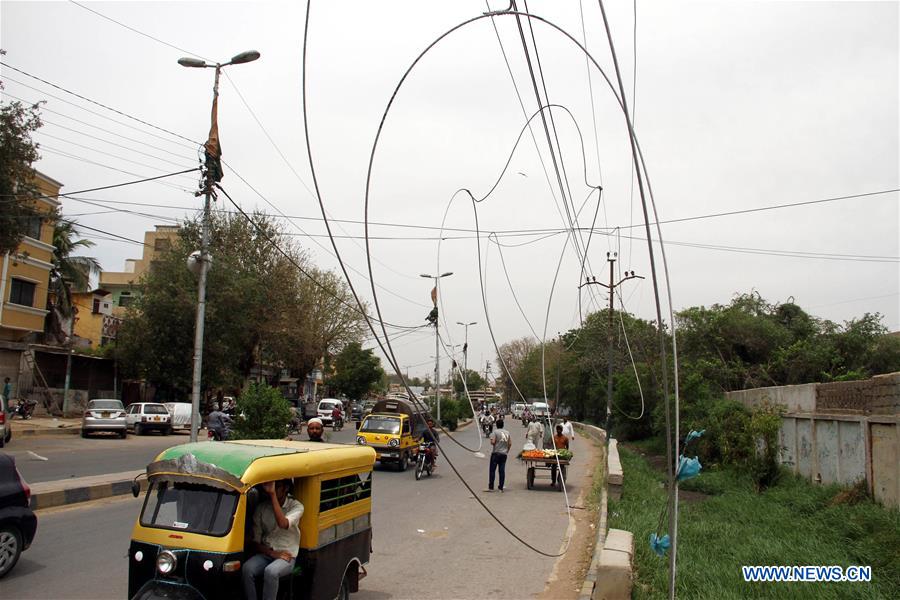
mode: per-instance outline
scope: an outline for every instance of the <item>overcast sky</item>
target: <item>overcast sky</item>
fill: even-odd
[[[661,221],[891,190],[900,187],[900,79],[898,2],[775,2],[638,0],[636,36],[632,2],[607,2],[611,29]],[[447,37],[421,60],[402,86],[385,123],[373,165],[369,220],[420,227],[370,226],[373,269],[385,321],[421,325],[430,308],[430,284],[418,274],[454,271],[442,284],[442,334],[451,345],[463,343],[461,322],[478,321],[469,331],[469,367],[482,369],[495,355],[485,322],[490,318],[498,344],[524,335],[553,336],[578,324],[579,253],[574,246],[540,119],[512,152],[524,122],[538,107],[514,17],[476,20]],[[176,60],[188,52],[220,62],[243,50],[258,49],[260,61],[229,67],[221,85],[220,118],[224,158],[259,194],[228,170],[222,184],[244,208],[276,212],[259,195],[292,218],[283,225],[322,267],[337,268],[314,195],[303,131],[301,85],[305,2],[88,2],[85,6],[147,35],[137,33],[69,2],[5,2],[1,2],[3,61],[46,81],[195,141],[206,137],[213,72],[179,67]],[[729,302],[735,293],[755,290],[772,303],[793,300],[817,316],[840,322],[877,310],[890,330],[900,330],[900,196],[895,192],[780,209],[663,224],[675,308]],[[318,1],[312,5],[308,54],[309,120],[313,158],[327,210],[333,218],[362,221],[369,157],[381,117],[399,79],[418,54],[443,32],[485,11],[485,2]],[[532,25],[549,100],[570,110],[553,109],[567,197],[578,212],[579,249],[589,242],[587,272],[606,282],[606,252],[619,252],[619,267],[648,277],[650,268],[624,118],[609,87],[573,42],[543,22]],[[46,100],[40,169],[71,192],[195,167],[197,146],[3,67],[4,99]],[[193,175],[79,196],[112,203],[106,208],[64,198],[64,213],[91,227],[140,241],[145,230],[192,213],[197,179]],[[582,40],[613,82],[616,78],[598,4],[534,0],[528,8]],[[471,231],[475,225],[472,202],[454,191],[464,187],[481,197],[496,183],[510,155],[511,163],[493,194],[477,206],[480,231],[542,230],[481,239],[482,272],[489,311],[481,303],[477,239],[468,231],[445,231],[438,264],[438,230],[446,213],[446,226]],[[361,224],[339,223],[334,230],[355,285],[371,303]],[[413,375],[427,375],[434,352],[433,330],[423,329],[395,340],[399,363]],[[125,258],[140,257],[141,247],[86,231],[105,270],[123,270]],[[655,318],[650,279],[627,282],[621,287],[627,310],[642,318]],[[592,285],[581,298],[586,312],[606,303],[604,289]],[[538,68],[527,23],[523,23],[535,72]],[[587,233],[596,212],[596,233]]]

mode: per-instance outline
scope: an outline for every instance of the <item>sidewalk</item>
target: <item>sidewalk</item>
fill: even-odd
[[[31,493],[30,507],[34,510],[43,509],[82,502],[131,493],[132,482],[136,476],[146,472],[143,470],[138,470],[118,473],[100,475],[37,483],[30,485]],[[139,481],[144,491],[147,486],[146,478]]]
[[[18,418],[10,419],[9,424],[12,429],[13,439],[17,436],[44,435],[76,435],[80,434],[81,426],[81,418],[62,418],[43,416],[35,416],[30,419],[24,420]]]
[[[80,434],[81,426],[81,418],[62,418],[43,416],[35,416],[30,419],[24,420],[18,418],[10,419],[9,423],[12,428],[13,437],[19,436],[40,435],[76,435]]]

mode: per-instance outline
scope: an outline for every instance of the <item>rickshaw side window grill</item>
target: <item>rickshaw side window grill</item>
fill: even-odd
[[[200,484],[160,481],[153,481],[148,491],[140,519],[142,526],[219,536],[224,536],[230,531],[238,497],[236,493],[228,492]]]
[[[320,497],[320,512],[334,509],[347,504],[371,497],[371,476],[363,479],[359,474],[355,474],[339,478],[322,481]]]

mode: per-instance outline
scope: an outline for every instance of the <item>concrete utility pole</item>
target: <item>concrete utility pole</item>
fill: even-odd
[[[434,279],[434,286],[432,296],[434,307],[434,312],[435,318],[434,322],[435,332],[435,366],[434,373],[436,396],[436,412],[437,422],[440,423],[441,419],[440,405],[441,401],[440,382],[440,351],[439,328],[439,319],[437,313],[437,295],[438,279],[453,275],[453,272],[448,272],[438,275],[420,274],[420,277]]]
[[[214,184],[221,179],[221,150],[219,144],[217,112],[218,87],[221,69],[232,64],[240,64],[255,61],[261,56],[258,51],[247,51],[234,56],[228,63],[209,64],[202,60],[193,58],[181,58],[177,62],[184,67],[199,68],[215,68],[210,136],[205,145],[206,155],[206,167],[201,191],[205,197],[201,238],[201,249],[198,258],[192,254],[189,260],[189,268],[199,268],[198,301],[196,316],[192,384],[192,411],[190,441],[197,442],[200,420],[200,403],[204,328],[205,324],[206,292],[207,273],[210,265],[209,248],[209,222]]]
[[[579,289],[587,285],[599,285],[609,290],[608,337],[608,360],[606,416],[604,428],[607,432],[607,443],[611,435],[612,420],[611,403],[613,388],[613,348],[614,344],[613,327],[614,295],[615,289],[627,280],[634,279],[644,279],[644,277],[635,275],[634,271],[625,271],[626,276],[617,282],[614,281],[615,271],[614,265],[617,259],[617,253],[607,253],[607,260],[609,264],[609,285],[596,281],[596,277],[586,278],[586,282],[580,285]]]

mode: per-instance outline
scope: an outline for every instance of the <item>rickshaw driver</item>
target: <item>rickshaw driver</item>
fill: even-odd
[[[258,552],[246,562],[241,570],[246,600],[257,600],[256,579],[263,574],[263,600],[275,600],[278,591],[279,579],[292,571],[299,550],[300,538],[299,522],[305,509],[299,501],[287,496],[292,484],[290,479],[264,483],[261,490],[269,496],[270,502],[261,501],[253,516],[253,543],[250,547]]]

